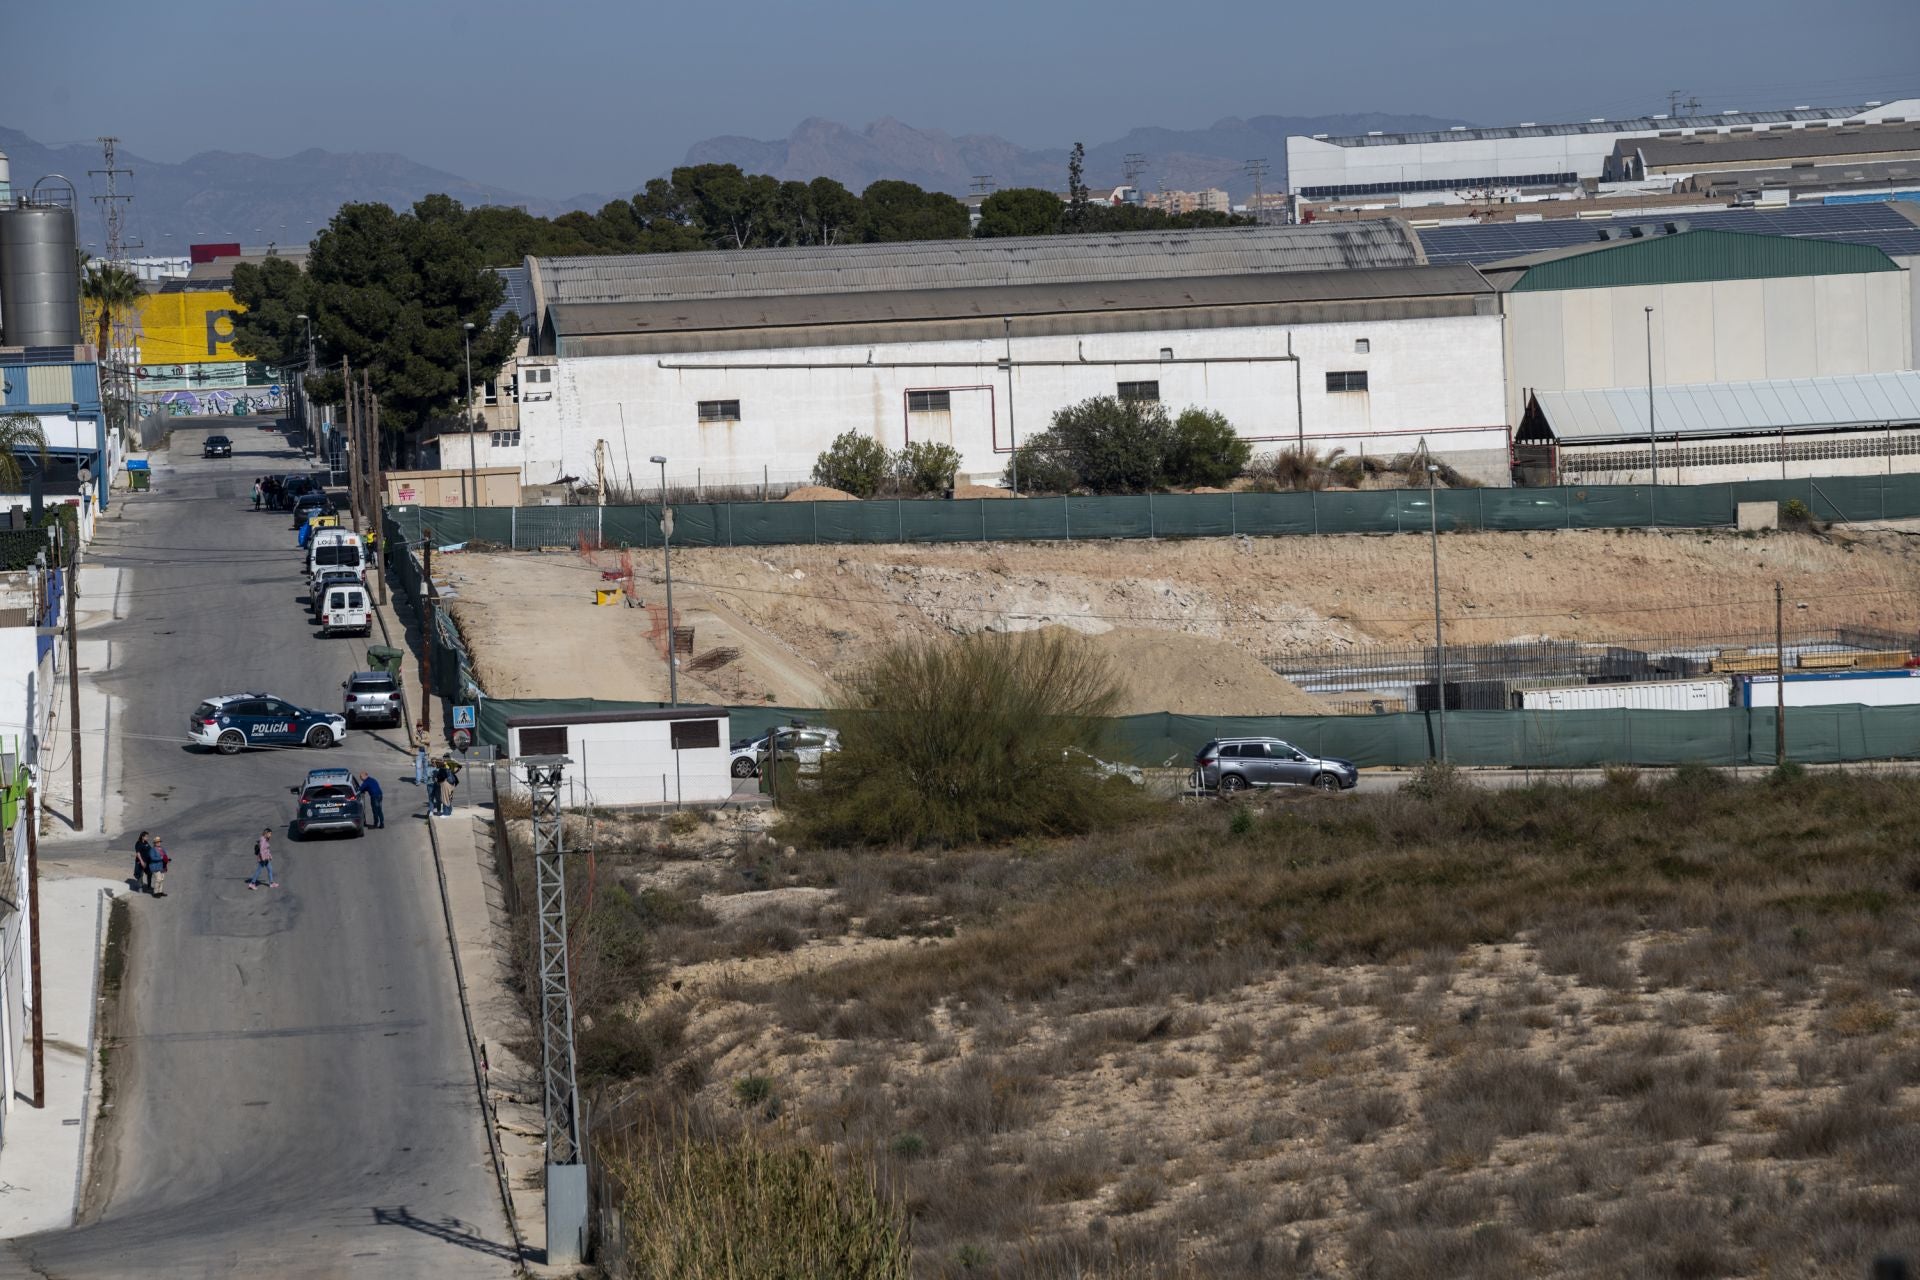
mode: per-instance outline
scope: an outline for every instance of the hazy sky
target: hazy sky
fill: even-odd
[[[799,5],[746,0],[685,4],[606,0],[398,0],[239,5],[193,0],[29,4],[22,0],[0,13],[0,122],[50,144],[116,133],[133,153],[173,162],[199,151],[392,151],[474,180],[542,196],[626,189],[678,162],[691,142],[721,133],[778,139],[808,115],[859,126],[884,115],[952,133],[995,133],[1028,147],[1109,140],[1138,125],[1200,128],[1222,117],[1374,110],[1453,116],[1490,125],[1663,110],[1669,88],[1694,92],[1707,110],[1843,103],[1920,93],[1920,4],[1913,0],[1527,0],[1366,0],[1332,3],[990,0],[938,5],[821,0]]]

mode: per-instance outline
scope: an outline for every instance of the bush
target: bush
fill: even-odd
[[[1129,813],[1133,788],[1090,785],[1077,752],[1095,753],[1119,695],[1107,660],[1077,634],[1053,630],[905,642],[883,653],[847,682],[848,699],[836,717],[843,749],[824,760],[817,788],[798,793],[788,820],[795,836],[816,843],[941,846],[1083,832]]]
[[[815,484],[841,490],[861,499],[874,496],[892,469],[889,451],[875,439],[856,431],[849,431],[839,436],[816,458],[811,477]]]
[[[1252,455],[1252,445],[1240,438],[1224,414],[1191,407],[1182,412],[1173,423],[1162,470],[1168,483],[1179,486],[1219,486],[1238,476],[1246,467]]]
[[[915,494],[930,494],[942,492],[954,486],[958,466],[961,462],[960,454],[950,445],[931,442],[909,442],[897,456],[897,470],[904,484]]]
[[[1288,490],[1319,490],[1337,479],[1335,469],[1340,466],[1344,450],[1336,448],[1324,456],[1314,449],[1290,449],[1263,455],[1251,462],[1245,469],[1256,489],[1265,491]]]
[[[879,1187],[871,1171],[810,1147],[768,1145],[752,1133],[706,1141],[681,1140],[674,1150],[657,1139],[630,1160],[610,1159],[610,1170],[626,1193],[624,1206],[633,1275],[684,1277],[832,1276],[855,1280],[906,1280],[912,1259],[904,1216]]]
[[[1020,493],[1068,494],[1079,487],[1079,477],[1067,459],[1057,437],[1050,431],[1044,431],[1030,438],[1016,449],[1007,470],[1003,475],[1003,482]]]
[[[1160,485],[1172,430],[1165,408],[1156,402],[1128,401],[1103,396],[1088,399],[1055,412],[1049,431],[1081,484],[1095,493],[1132,493],[1149,491]]]

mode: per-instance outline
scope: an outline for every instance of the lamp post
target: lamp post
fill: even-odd
[[[1441,611],[1437,539],[1437,480],[1438,466],[1428,455],[1426,466],[1429,483],[1430,528],[1436,652],[1436,702],[1438,714],[1438,757],[1441,764],[1445,764],[1448,758],[1445,713],[1445,655]]]
[[[668,637],[668,656],[670,691],[670,706],[677,707],[677,656],[672,588],[670,547],[673,524],[671,511],[667,504],[666,457],[654,454],[649,460],[660,467],[661,479],[661,526],[663,537],[663,555],[665,567],[665,583]]]
[[[473,489],[472,505],[479,505],[477,477],[476,447],[474,437],[472,376],[470,338],[475,326],[472,322],[464,322],[463,327],[463,344],[465,357],[466,399],[464,411],[469,442],[469,458],[468,483]]]
[[[315,353],[310,316],[306,313],[298,313],[296,317],[305,324],[305,341],[307,353],[306,369],[300,376],[301,414],[301,426],[309,444],[313,446],[313,429],[310,398],[306,383],[315,370]]]
[[[1008,412],[1011,449],[1009,471],[1011,492],[1016,498],[1018,493],[1017,432],[1014,422],[1014,370],[1011,345],[1011,317],[1003,317],[1003,327],[1005,342],[1005,355],[998,366],[1006,371],[1007,377]]]
[[[1648,389],[1647,393],[1652,479],[1652,484],[1657,486],[1659,482],[1658,473],[1657,432],[1655,428],[1654,405],[1654,371],[1651,338],[1651,319],[1654,309],[1650,306],[1645,307],[1647,365],[1648,375]]]

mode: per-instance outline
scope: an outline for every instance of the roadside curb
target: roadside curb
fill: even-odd
[[[483,1124],[503,1209],[516,1253],[516,1270],[523,1275],[528,1274],[526,1246],[515,1212],[504,1156],[499,1143],[496,1118],[489,1094],[486,1063],[475,1031],[473,1013],[459,952],[459,942],[440,843],[433,818],[429,817],[427,824],[464,1029],[468,1043]]]
[[[109,996],[105,984],[105,969],[112,914],[118,896],[112,889],[101,889],[98,898],[94,955],[94,997],[89,1016],[86,1059],[83,1071],[83,1106],[79,1137],[80,1149],[73,1204],[73,1221],[78,1225],[86,1208],[86,1193],[92,1177],[94,1161],[94,1138],[100,1129],[104,1107],[104,1089],[95,1086],[101,1075],[95,1068],[99,1057],[103,1007]],[[127,946],[131,943],[132,924],[129,912]],[[111,997],[117,1000],[120,994],[116,988]]]

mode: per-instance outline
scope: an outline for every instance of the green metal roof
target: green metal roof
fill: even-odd
[[[1482,269],[1491,277],[1507,276],[1509,291],[1541,291],[1896,271],[1901,269],[1883,250],[1867,245],[1816,239],[1700,229],[1641,239],[1607,242],[1570,251],[1553,251],[1489,265]]]

